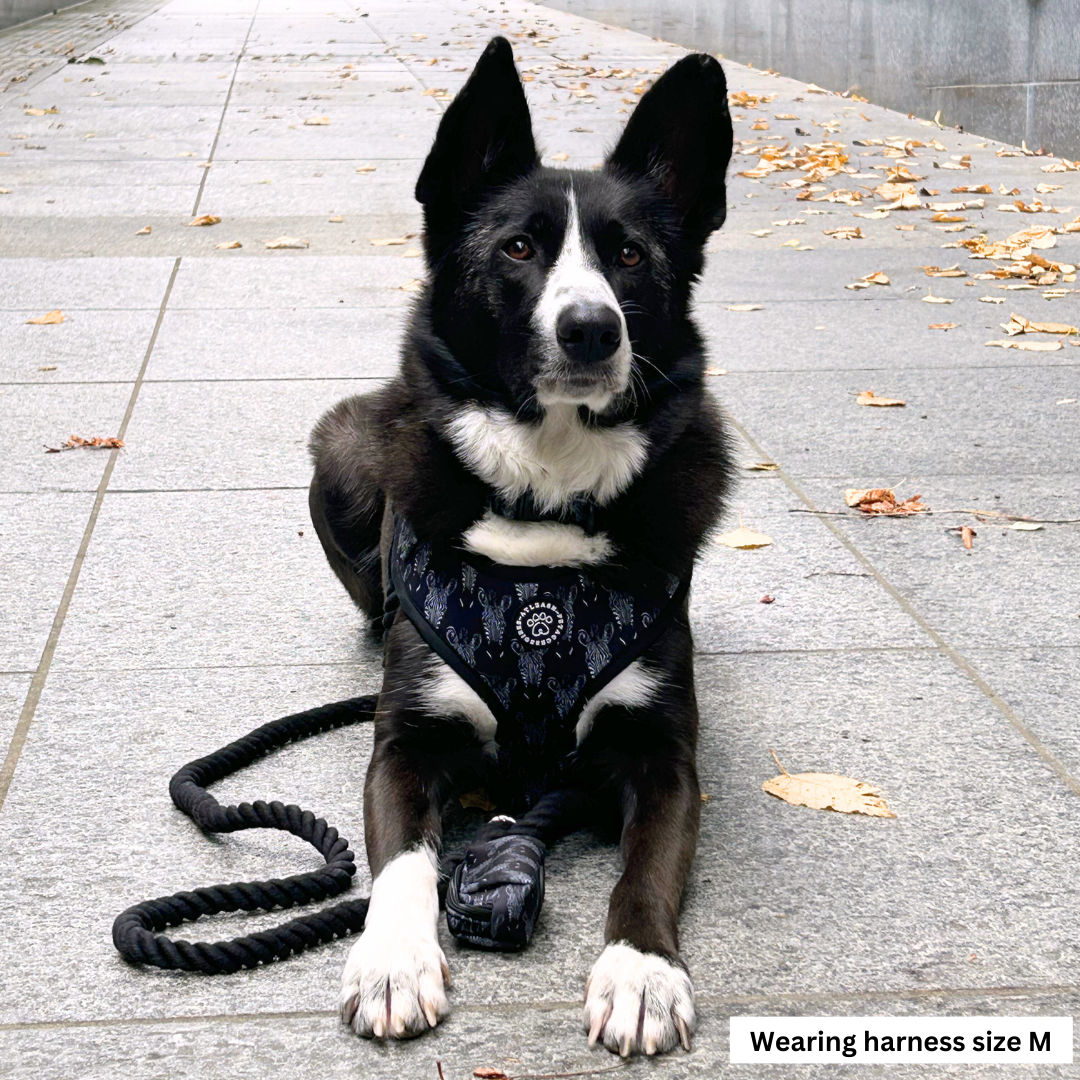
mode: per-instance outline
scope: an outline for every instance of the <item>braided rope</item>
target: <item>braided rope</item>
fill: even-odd
[[[222,912],[286,909],[339,895],[350,887],[357,866],[347,840],[323,819],[295,805],[260,801],[224,807],[205,788],[289,743],[333,729],[373,719],[376,697],[371,695],[328,705],[273,721],[209,755],[184,765],[170,780],[170,794],[175,805],[207,832],[222,833],[254,828],[270,828],[288,832],[310,843],[326,861],[324,868],[286,878],[226,884],[186,891],[136,904],[120,914],[113,923],[113,944],[126,960],[164,968],[198,971],[208,974],[229,973],[298,954],[309,948],[362,930],[369,898],[349,901],[256,934],[212,943],[193,943],[164,936],[162,930]]]
[[[174,804],[206,832],[225,833],[254,828],[270,828],[288,832],[310,843],[325,860],[324,868],[286,878],[216,885],[144,901],[126,909],[113,921],[113,944],[126,960],[162,968],[223,974],[294,956],[309,948],[362,931],[370,902],[367,897],[345,902],[252,935],[209,943],[174,940],[161,931],[222,912],[286,909],[336,896],[348,890],[356,870],[354,853],[335,828],[296,805],[262,801],[223,806],[205,788],[289,743],[331,730],[374,719],[377,696],[369,695],[323,706],[270,722],[209,755],[184,765],[171,779],[169,789]],[[578,791],[549,792],[517,822],[493,820],[478,830],[477,843],[508,834],[530,835],[546,843],[581,827],[592,810],[592,799]],[[440,868],[440,899],[444,898],[447,880],[463,857],[460,852],[444,855]]]

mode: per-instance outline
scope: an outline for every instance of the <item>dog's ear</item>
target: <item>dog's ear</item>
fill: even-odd
[[[459,211],[471,208],[486,189],[513,180],[538,164],[527,100],[513,60],[512,47],[504,37],[495,37],[488,45],[469,78],[442,117],[435,140],[416,185],[416,199],[430,211]]]
[[[732,153],[733,139],[725,76],[719,62],[705,54],[692,54],[675,63],[646,93],[631,116],[618,143],[606,162],[609,169],[653,177],[674,205],[689,232],[702,243],[711,231],[721,226],[726,215],[725,173]]]

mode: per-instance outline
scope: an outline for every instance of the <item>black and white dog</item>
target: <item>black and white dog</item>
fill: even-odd
[[[437,937],[437,859],[444,803],[483,782],[512,813],[552,786],[586,788],[618,819],[625,870],[611,894],[603,948],[586,986],[584,1022],[590,1039],[624,1055],[688,1047],[696,1019],[691,981],[679,954],[677,913],[696,845],[700,805],[695,756],[698,723],[686,591],[697,554],[720,512],[732,468],[716,405],[704,387],[705,348],[687,311],[709,234],[723,222],[732,133],[723,69],[707,54],[682,58],[645,94],[603,167],[595,171],[553,170],[539,164],[525,95],[506,39],[495,38],[446,112],[415,189],[425,215],[424,243],[430,279],[414,308],[397,377],[377,392],[344,400],[322,417],[313,435],[312,517],[331,565],[358,606],[374,620],[391,589],[409,616],[394,618],[385,640],[385,670],[365,791],[366,848],[374,882],[366,928],[346,963],[340,1002],[342,1018],[360,1035],[393,1038],[417,1035],[448,1015],[449,970]]]

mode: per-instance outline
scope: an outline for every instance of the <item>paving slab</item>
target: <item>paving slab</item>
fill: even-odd
[[[545,910],[531,948],[517,956],[486,956],[443,942],[456,978],[451,1019],[423,1040],[387,1047],[352,1039],[333,1014],[345,941],[262,970],[217,980],[127,967],[112,951],[108,925],[127,903],[187,886],[289,873],[315,864],[290,838],[249,834],[208,840],[169,804],[166,781],[177,766],[276,716],[376,687],[380,652],[325,562],[306,510],[308,430],[324,407],[390,375],[422,260],[369,241],[420,231],[412,187],[447,100],[461,85],[492,33],[508,33],[522,69],[545,162],[590,167],[602,160],[649,81],[684,52],[665,42],[516,0],[480,7],[442,0],[339,5],[330,0],[176,0],[105,24],[97,0],[50,23],[108,63],[72,66],[20,36],[0,35],[0,69],[29,73],[0,104],[0,362],[1,508],[0,759],[6,754],[84,530],[93,523],[89,547],[0,810],[0,910],[20,932],[0,942],[0,1072],[18,1077],[213,1077],[356,1076],[465,1078],[480,1064],[527,1076],[622,1067],[579,1032],[579,1003],[620,865],[608,838],[582,832],[551,850]],[[976,278],[994,265],[948,243],[1068,222],[1080,211],[1080,176],[996,143],[725,61],[730,89],[776,99],[737,107],[727,226],[713,236],[696,303],[740,470],[724,530],[742,522],[774,539],[754,552],[707,545],[691,601],[702,723],[703,829],[681,925],[702,1019],[694,1052],[624,1066],[637,1076],[926,1076],[920,1066],[748,1067],[727,1065],[727,1016],[742,1014],[1071,1015],[1076,1009],[1078,750],[1071,687],[1080,644],[1076,462],[1080,348],[1035,353],[986,348],[1010,312],[1080,325],[1080,291],[1059,277],[1057,298]],[[357,727],[290,748],[218,786],[221,798],[282,797],[323,813],[359,846],[370,731]],[[838,771],[879,784],[898,817],[883,821],[788,807],[760,790],[776,768],[770,748],[790,770]],[[838,142],[848,166],[811,195],[859,189],[862,205],[798,200],[791,170],[748,179],[763,146]],[[881,205],[872,189],[898,164],[946,202],[961,183],[993,185],[954,234],[925,207],[875,220],[853,216]],[[844,488],[888,484],[925,495],[931,516],[868,521],[843,507]],[[152,339],[146,371],[96,519],[90,512],[108,457],[87,452],[44,455],[40,443],[117,431]],[[281,919],[210,919],[191,936],[230,935]],[[934,1076],[1029,1076],[1029,1068],[944,1066]],[[854,395],[867,388],[907,399],[903,410],[859,408]],[[452,807],[447,842],[465,842],[479,816]],[[1080,235],[1059,233],[1049,258],[1080,264]],[[1071,213],[1003,213],[997,206],[1038,197]],[[1037,532],[1010,531],[1000,513],[1054,519]],[[892,284],[857,293],[844,286],[879,269]],[[307,250],[268,251],[264,242],[284,234],[308,240]],[[860,139],[918,139],[903,158]],[[970,276],[932,280],[922,267],[956,263]],[[59,306],[64,324],[30,327],[25,320]],[[863,239],[840,242],[823,231],[858,223]],[[950,529],[965,522],[979,533],[970,552]],[[187,228],[194,211],[223,217],[212,229]],[[1078,1076],[1076,1066],[1040,1067],[1039,1077]],[[771,457],[780,474],[746,468]]]

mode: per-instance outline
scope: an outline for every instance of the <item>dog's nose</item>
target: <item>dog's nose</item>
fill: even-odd
[[[607,305],[574,303],[567,306],[560,312],[556,324],[556,332],[561,347],[572,360],[583,363],[595,363],[606,359],[612,355],[621,343],[621,321],[618,313]]]

